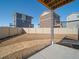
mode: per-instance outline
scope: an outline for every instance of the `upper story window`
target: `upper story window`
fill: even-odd
[[[79,15],[76,17],[79,18]]]
[[[17,18],[22,18],[22,14],[16,13]]]

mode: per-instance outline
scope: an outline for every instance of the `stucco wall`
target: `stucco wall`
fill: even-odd
[[[22,33],[22,29],[20,28],[16,28],[4,27],[0,27],[0,39],[10,36],[17,35]]]
[[[23,29],[26,33],[33,34],[50,34],[50,28],[23,28]]]
[[[69,37],[67,38],[78,40],[78,29],[74,28],[54,28],[54,39],[55,41],[59,41],[65,37]],[[3,38],[10,36],[17,35],[17,34],[21,34],[22,33],[22,29],[20,28],[14,28],[4,27],[0,27],[0,39]],[[47,35],[51,34],[51,29],[49,28],[23,28],[24,31],[29,34],[49,34]]]
[[[76,40],[78,40],[78,29],[76,28],[54,28],[54,42],[57,42],[61,40],[65,37]],[[51,34],[51,29],[49,28],[23,28],[26,33],[33,34]]]
[[[27,33],[32,33],[45,34],[51,34],[51,29],[49,28],[23,28],[23,30]],[[72,28],[54,28],[54,34],[78,34],[78,29]]]
[[[58,42],[62,40],[64,37],[75,40],[78,40],[78,29],[74,28],[55,28],[54,31],[54,42]]]

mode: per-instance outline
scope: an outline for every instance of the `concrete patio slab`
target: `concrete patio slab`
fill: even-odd
[[[53,45],[52,45],[48,47],[34,55],[28,58],[29,59],[79,59],[79,50],[78,50],[71,48],[59,45],[55,44]]]

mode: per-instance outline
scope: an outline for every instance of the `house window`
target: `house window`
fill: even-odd
[[[79,18],[79,15],[76,17]]]

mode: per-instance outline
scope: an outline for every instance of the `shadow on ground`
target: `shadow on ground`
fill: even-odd
[[[62,38],[64,39],[57,43],[58,44],[62,45],[72,48],[79,49],[79,40],[75,40],[68,38],[64,37],[66,38]]]

